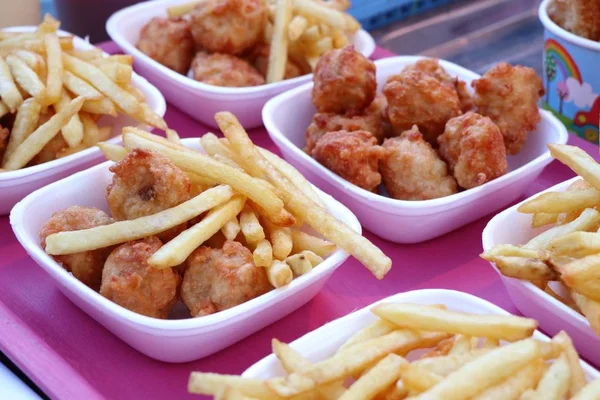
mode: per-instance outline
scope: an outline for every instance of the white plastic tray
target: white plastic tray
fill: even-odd
[[[315,111],[311,101],[312,82],[280,95],[269,101],[263,110],[263,120],[271,138],[279,148],[286,159],[306,176],[311,182],[349,207],[358,217],[364,227],[382,238],[399,243],[416,243],[431,239],[458,228],[503,207],[518,198],[552,160],[546,145],[550,143],[566,143],[568,134],[563,124],[548,112],[541,111],[542,119],[535,131],[530,134],[524,147],[518,155],[508,157],[509,173],[481,186],[442,198],[423,201],[406,201],[385,197],[362,189],[345,180],[323,166],[303,151],[305,144],[305,131],[311,122]],[[376,61],[378,87],[380,91],[388,76],[398,73],[402,68],[423,58],[416,56],[400,56]],[[478,74],[446,61],[439,62],[452,76],[457,76],[469,83],[478,78]]]
[[[121,339],[139,351],[155,359],[170,362],[185,362],[205,357],[234,343],[290,313],[307,302],[318,293],[329,277],[350,256],[345,251],[338,249],[310,273],[300,276],[283,288],[276,289],[240,305],[209,316],[176,320],[163,320],[147,317],[128,310],[110,301],[81,283],[52,259],[40,246],[39,233],[42,226],[53,213],[73,205],[93,206],[109,211],[105,199],[106,187],[112,180],[112,175],[107,169],[113,162],[106,162],[45,187],[33,193],[17,204],[11,212],[10,221],[17,238],[28,253],[55,281],[59,288],[72,302]],[[362,229],[357,219],[348,209],[328,195],[318,191],[330,213],[358,232]],[[183,140],[183,144],[190,148],[201,149],[198,138]]]
[[[422,304],[445,304],[450,310],[481,314],[489,314],[508,315],[506,311],[491,303],[472,295],[456,291],[437,289],[425,289],[397,294],[382,300],[327,324],[305,335],[291,343],[290,346],[312,362],[317,362],[333,355],[342,344],[355,333],[369,324],[375,321],[377,317],[369,310],[378,303],[408,302]],[[244,377],[250,378],[265,379],[278,376],[283,376],[285,373],[275,355],[271,354],[254,364],[243,373]],[[581,364],[589,380],[599,377],[600,373],[582,360]],[[532,337],[548,342],[549,338],[537,330]]]
[[[169,102],[197,120],[214,127],[214,113],[221,111],[232,111],[242,123],[247,129],[261,126],[261,109],[269,99],[283,92],[312,80],[312,74],[261,86],[238,88],[220,87],[196,81],[172,70],[155,61],[136,48],[141,28],[155,16],[166,17],[166,10],[170,5],[179,4],[183,0],[160,0],[139,3],[118,11],[109,18],[106,24],[106,29],[109,35],[125,53],[133,55],[136,61],[135,68],[160,89]],[[365,30],[360,30],[353,39],[356,50],[369,57],[375,49],[375,41]]]
[[[492,262],[491,264],[500,275],[507,290],[514,304],[523,314],[538,320],[542,329],[552,335],[564,329],[572,338],[580,354],[594,364],[600,364],[600,336],[596,335],[584,317],[559,301],[555,299],[529,282],[503,276]],[[487,250],[498,244],[523,244],[548,228],[531,229],[531,215],[519,213],[517,209],[522,202],[496,215],[488,224],[482,234],[483,249]],[[573,178],[550,188],[541,193],[552,191],[565,191],[577,178]]]
[[[55,181],[70,175],[77,171],[82,170],[100,162],[104,157],[98,148],[95,146],[63,158],[38,165],[9,172],[0,173],[0,215],[8,214],[13,206],[27,195],[34,191]],[[132,77],[132,84],[142,91],[150,108],[163,117],[166,110],[166,103],[161,93],[145,79],[134,73]],[[117,136],[108,141],[112,143],[119,143],[121,139],[119,134],[123,126],[135,125],[145,128],[136,121],[124,115],[114,118],[107,117],[106,122],[114,126],[112,134]],[[82,50],[88,50],[94,47],[82,38],[74,37],[74,48]],[[33,26],[13,27],[4,30],[30,32],[38,28]],[[67,35],[67,32],[59,31],[59,35]]]

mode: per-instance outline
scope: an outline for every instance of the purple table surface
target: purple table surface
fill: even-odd
[[[7,215],[0,218],[0,349],[9,357],[51,398],[100,399],[132,399],[195,398],[186,391],[190,371],[200,371],[238,374],[270,353],[271,337],[289,342],[322,325],[385,297],[401,292],[427,288],[451,289],[466,292],[486,299],[512,313],[518,314],[498,276],[487,262],[480,259],[482,231],[493,215],[491,214],[451,233],[420,244],[402,245],[385,241],[367,232],[366,236],[393,259],[393,268],[383,281],[378,281],[354,259],[350,259],[334,273],[323,289],[312,301],[283,319],[218,353],[198,361],[182,364],[169,364],[153,360],[137,352],[85,314],[61,294],[49,276],[29,258],[14,236]],[[529,188],[523,197],[527,197],[575,175],[559,162],[553,162]],[[179,131],[182,137],[198,136],[208,131],[206,127],[188,117],[173,107],[169,107],[165,118],[169,126]],[[257,144],[273,151],[278,151],[264,129],[260,128],[249,132]],[[599,160],[597,147],[574,136],[568,142],[582,148]],[[389,56],[388,52],[378,49],[373,58]],[[115,46],[104,44],[106,51],[116,51]]]

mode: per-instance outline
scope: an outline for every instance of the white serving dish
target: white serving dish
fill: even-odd
[[[40,229],[53,213],[73,205],[93,206],[108,211],[105,196],[106,186],[113,180],[108,168],[113,162],[106,162],[47,186],[29,195],[15,206],[10,215],[11,226],[18,240],[28,253],[55,281],[61,291],[74,303],[98,322],[134,348],[150,357],[166,362],[185,362],[198,359],[219,351],[281,318],[303,305],[318,293],[329,277],[350,256],[345,251],[338,249],[310,273],[299,277],[283,288],[276,289],[236,307],[205,317],[174,320],[163,320],[147,317],[128,310],[110,301],[80,282],[53,260],[40,246],[39,233]],[[357,219],[348,209],[328,195],[318,191],[330,213],[360,233],[361,227]],[[196,149],[201,149],[198,139],[183,139],[184,146]]]
[[[600,364],[600,337],[591,328],[586,318],[544,292],[530,282],[503,276],[492,262],[491,264],[500,276],[514,304],[522,313],[539,321],[541,329],[550,334],[554,334],[561,330],[565,330],[572,338],[581,355],[596,365]],[[484,252],[498,244],[524,244],[534,237],[549,228],[531,229],[531,215],[519,213],[516,208],[523,202],[507,209],[495,216],[484,229],[482,236],[482,241]],[[577,178],[573,178],[552,187],[541,193],[552,191],[565,191]]]
[[[40,188],[72,174],[77,171],[85,169],[101,161],[104,157],[98,148],[94,146],[66,157],[38,165],[13,171],[0,173],[0,215],[8,214],[13,206],[27,195]],[[142,91],[150,108],[162,117],[166,111],[166,103],[161,93],[144,78],[134,73],[132,77],[132,84]],[[123,126],[137,125],[142,128],[148,129],[131,118],[120,114],[117,118],[107,117],[100,121],[100,125],[111,123],[114,127],[112,134],[117,136],[108,141],[112,143],[120,143],[120,131]],[[82,50],[88,50],[94,47],[87,41],[74,35],[74,48]],[[7,28],[3,30],[31,32],[38,27],[32,26]],[[68,35],[67,31],[59,31],[59,35]]]
[[[270,136],[287,160],[304,174],[311,182],[343,203],[356,214],[364,228],[387,240],[399,243],[416,243],[431,239],[456,229],[503,207],[518,198],[552,160],[546,145],[550,143],[566,143],[568,134],[563,124],[548,112],[540,110],[542,118],[535,131],[530,134],[524,147],[518,155],[508,157],[509,173],[481,186],[442,198],[423,201],[402,201],[372,193],[352,184],[323,166],[303,151],[305,144],[305,131],[311,122],[315,111],[311,101],[312,82],[277,96],[269,101],[263,109],[263,121]],[[376,61],[378,88],[383,88],[388,76],[399,73],[404,67],[423,58],[418,56],[400,56]],[[439,62],[452,76],[457,76],[469,83],[473,80],[479,78],[478,74],[446,61]]]
[[[157,1],[143,2],[122,9],[111,16],[106,23],[106,30],[113,41],[125,52],[135,57],[135,68],[160,89],[170,104],[174,105],[193,118],[215,128],[214,114],[220,111],[232,111],[247,129],[261,126],[261,109],[268,100],[283,92],[312,80],[311,74],[279,82],[255,87],[235,88],[221,87],[198,82],[174,71],[155,61],[136,48],[141,28],[154,17],[166,17],[166,8],[172,5],[182,3],[182,0],[161,0]],[[353,39],[356,50],[369,57],[375,49],[375,41],[365,30],[360,30]]]
[[[508,313],[499,307],[485,300],[463,292],[439,289],[425,289],[396,294],[331,322],[301,337],[289,345],[313,363],[332,356],[345,341],[359,330],[378,319],[370,310],[374,306],[381,303],[388,303],[407,302],[421,304],[445,304],[450,310],[481,314],[487,314],[508,315]],[[246,370],[242,376],[247,378],[266,379],[286,375],[275,355],[271,354],[256,363]],[[580,361],[589,381],[600,376],[600,373],[586,362]],[[537,330],[532,337],[548,342],[549,338]]]

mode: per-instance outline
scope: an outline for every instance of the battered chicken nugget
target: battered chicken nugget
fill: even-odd
[[[40,231],[41,246],[45,249],[46,243],[46,239],[49,235],[60,232],[82,230],[112,223],[112,219],[103,211],[94,207],[73,206],[61,211],[55,212],[47,222],[42,227]],[[52,257],[66,270],[72,273],[74,277],[93,289],[97,291],[100,286],[103,268],[106,260],[113,248],[104,248],[100,249],[62,255]]]
[[[553,21],[564,29],[577,35],[595,41],[600,41],[600,1],[596,0],[555,0],[548,6],[548,14]]]
[[[371,104],[375,96],[377,84],[376,79],[376,68],[374,63],[355,50],[353,46],[349,45],[341,49],[331,50],[325,53],[319,60],[315,68],[313,80],[312,101],[319,112],[346,114],[350,116],[358,114]]]
[[[385,140],[383,147],[386,151],[380,163],[380,169],[384,184],[391,197],[401,200],[428,200],[448,196],[457,192],[457,185],[455,179],[449,175],[446,164],[441,160],[436,152],[424,138],[415,124],[410,130],[404,132],[398,137]]]
[[[207,0],[199,3],[190,14],[191,31],[197,46],[209,52],[232,54],[239,54],[258,44],[262,40],[264,28],[266,24],[268,13],[266,2],[259,0]]]
[[[467,89],[466,82],[454,77],[450,76],[446,70],[439,64],[439,60],[435,59],[424,59],[418,61],[414,64],[405,67],[402,72],[408,72],[413,70],[424,72],[434,77],[443,83],[454,89],[457,93],[460,103],[460,108],[463,113],[469,111],[473,108],[473,101],[472,96]]]
[[[47,162],[52,161],[58,158],[58,154],[61,150],[65,149],[69,146],[61,133],[58,133],[43,147],[41,151],[36,154],[28,164],[28,166],[38,165]]]
[[[263,77],[266,77],[270,52],[270,46],[266,45],[260,45],[255,48],[248,57],[248,60],[256,69]],[[284,79],[291,79],[303,75],[301,68],[289,59],[286,63],[285,71],[284,75]]]
[[[111,252],[106,262],[102,276],[102,282],[100,290],[101,295],[129,310],[151,317],[165,319],[177,301],[180,279],[178,274],[173,268],[159,269],[150,266],[147,262],[148,258],[154,254],[162,245],[161,241],[153,236],[141,240],[125,243]]]
[[[468,189],[481,185],[505,174],[508,169],[503,137],[498,128],[488,117],[484,117],[473,112],[469,112],[461,116],[456,117],[447,122],[444,134],[438,137],[440,155],[448,164],[450,170],[457,181],[459,186]]]
[[[433,146],[437,146],[437,137],[443,133],[446,122],[450,119],[461,114],[460,103],[456,90],[448,85],[444,84],[430,74],[416,70],[410,70],[398,75],[390,77],[382,90],[388,101],[388,116],[394,130],[398,134],[409,129],[414,125],[417,125],[424,138]]]
[[[312,152],[312,156],[323,165],[346,180],[366,190],[371,191],[375,190],[381,182],[381,176],[378,170],[378,164],[384,153],[383,149],[377,145],[377,141],[373,135],[366,131],[356,131],[350,132],[342,130],[343,131],[328,132],[318,140]]]
[[[226,241],[221,250],[205,246],[198,248],[188,257],[181,290],[181,298],[194,318],[215,313],[236,306],[263,294],[272,289],[270,285],[264,268],[255,266],[252,260],[252,252],[237,241]]]
[[[539,99],[544,93],[542,81],[534,69],[518,65],[512,66],[506,63],[500,63],[485,73],[482,78],[471,82],[475,91],[474,102],[478,113],[491,118],[498,127],[503,136],[507,153],[513,155],[519,153],[526,141],[528,133],[535,129],[537,124],[541,119],[537,103]]]
[[[113,217],[117,220],[128,220],[154,214],[177,205],[190,199],[190,184],[189,179],[185,173],[171,162],[168,158],[158,153],[142,149],[133,149],[124,159],[109,168],[114,173],[112,183],[106,188],[106,198]],[[158,235],[160,239],[166,242],[186,228],[186,224],[182,224]]]
[[[210,54],[203,52],[198,52],[194,58],[192,64],[192,70],[193,78],[198,81],[217,86],[232,87],[241,87],[256,86],[265,84],[265,79],[259,72],[246,61],[238,57],[226,54]]]
[[[161,64],[169,68],[182,74],[187,74],[191,64],[194,54],[195,44],[193,39],[188,21],[182,18],[167,19],[167,18],[154,17],[151,21],[146,24],[142,29],[136,47],[144,53]]]

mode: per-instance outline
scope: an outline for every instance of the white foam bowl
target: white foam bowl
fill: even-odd
[[[344,342],[359,330],[373,322],[378,318],[369,310],[379,303],[398,303],[405,302],[421,304],[444,304],[451,310],[479,314],[509,315],[506,311],[487,301],[469,294],[456,291],[437,289],[428,289],[407,292],[394,295],[329,323],[305,335],[291,343],[290,346],[312,362],[317,362],[333,355]],[[272,354],[255,363],[241,375],[247,378],[265,379],[286,375],[275,355]],[[600,376],[599,372],[587,363],[580,361],[588,380],[592,380]],[[550,339],[540,332],[535,330],[533,337],[540,340],[548,341]]]
[[[364,227],[382,238],[399,243],[416,243],[431,239],[449,232],[503,207],[518,198],[552,160],[547,147],[549,143],[566,143],[568,134],[563,124],[548,112],[540,110],[542,119],[535,131],[531,132],[521,152],[515,156],[508,156],[509,173],[481,186],[442,198],[422,201],[404,201],[382,196],[355,186],[323,166],[303,151],[305,144],[305,130],[310,125],[315,109],[311,101],[312,82],[275,97],[267,103],[263,110],[263,121],[271,138],[279,148],[286,160],[302,172],[311,182],[343,203],[355,213]],[[378,87],[380,91],[390,75],[397,74],[406,66],[424,58],[416,56],[400,56],[376,61]],[[441,65],[451,74],[459,77],[469,83],[480,75],[447,61],[440,61]]]
[[[40,246],[39,232],[42,226],[55,212],[74,205],[92,206],[108,211],[105,197],[106,187],[113,179],[108,169],[112,162],[106,162],[47,186],[31,194],[15,206],[10,215],[11,226],[18,240],[28,253],[54,280],[60,290],[76,305],[102,325],[131,346],[150,357],[167,362],[185,362],[198,359],[219,351],[281,318],[303,305],[318,293],[329,277],[350,255],[339,248],[311,272],[295,279],[287,286],[276,289],[240,305],[218,313],[202,317],[176,320],[164,320],[147,317],[128,310],[112,302],[86,286],[61,267]],[[359,222],[348,209],[328,195],[318,191],[330,213],[357,231],[362,231]],[[200,150],[199,139],[183,139],[183,145]]]
[[[100,162],[104,158],[100,150],[95,146],[65,157],[38,165],[13,171],[0,173],[0,215],[8,214],[13,206],[27,195],[40,188],[72,174],[77,171],[82,170]],[[134,73],[132,77],[132,84],[142,91],[150,108],[162,117],[166,111],[166,103],[161,93],[145,79]],[[113,143],[121,143],[120,134],[122,127],[134,125],[144,129],[151,130],[126,115],[120,115],[116,118],[104,117],[99,124],[113,124],[112,136],[118,135],[107,141]],[[81,50],[88,50],[95,47],[80,37],[74,36],[74,48]],[[33,32],[38,27],[32,26],[6,28],[5,31]],[[59,31],[59,35],[68,35],[67,31]]]
[[[142,27],[154,17],[166,17],[166,10],[169,6],[181,3],[181,0],[159,0],[139,3],[125,8],[112,15],[106,23],[106,30],[113,41],[126,53],[133,55],[136,61],[135,68],[160,89],[170,104],[174,105],[193,118],[215,128],[214,114],[220,111],[232,111],[247,129],[262,126],[260,113],[263,106],[271,98],[285,91],[310,81],[313,78],[311,74],[275,83],[252,87],[235,88],[210,85],[196,81],[172,70],[155,61],[135,47]],[[352,40],[356,50],[369,57],[375,49],[375,41],[365,30],[360,30]]]
[[[497,273],[501,276],[503,283],[516,307],[524,314],[538,320],[542,329],[552,335],[564,329],[572,338],[579,352],[587,359],[596,365],[600,364],[600,337],[591,328],[586,318],[544,292],[530,282],[503,276],[493,263],[490,263]],[[525,201],[505,210],[494,217],[485,228],[482,235],[483,249],[487,250],[498,244],[525,244],[532,238],[549,228],[531,229],[531,215],[519,213],[516,209]],[[564,191],[578,178],[574,178],[552,187],[541,193],[553,191]]]

